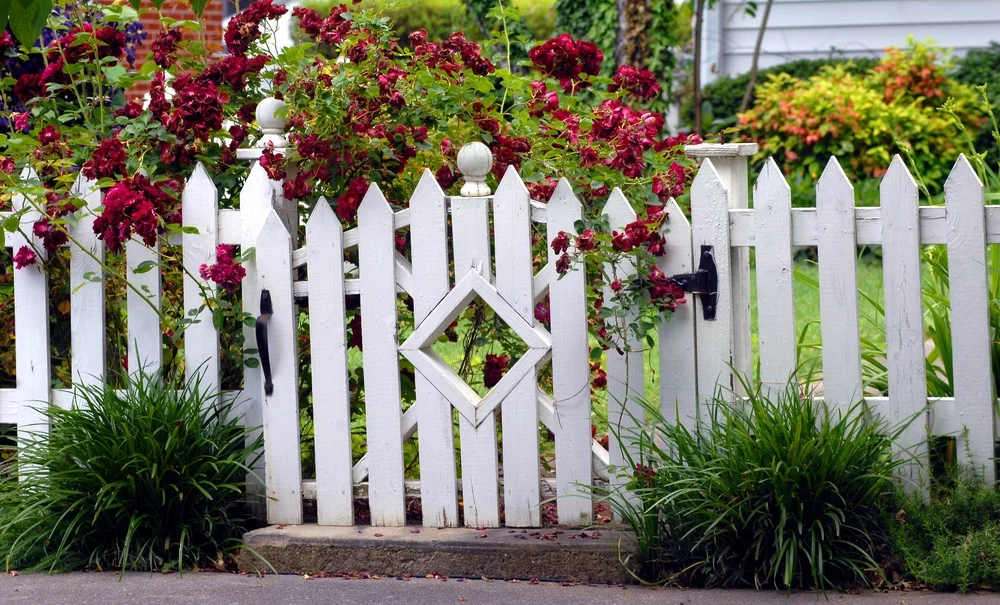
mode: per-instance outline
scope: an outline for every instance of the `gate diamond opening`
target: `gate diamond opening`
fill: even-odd
[[[474,269],[470,270],[400,346],[399,350],[430,383],[473,425],[479,426],[511,392],[530,370],[546,360],[551,353],[551,338],[546,330],[528,323],[496,290],[493,286]],[[478,295],[525,343],[528,349],[487,394],[481,398],[431,346],[438,338]]]

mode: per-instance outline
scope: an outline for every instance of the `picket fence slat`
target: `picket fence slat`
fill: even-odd
[[[260,289],[269,291],[273,307],[273,314],[268,321],[266,327],[271,369],[273,377],[273,394],[264,394],[264,439],[266,463],[267,511],[268,522],[274,524],[301,524],[303,517],[301,490],[301,460],[299,432],[297,331],[298,319],[294,309],[291,284],[291,259],[292,241],[278,213],[273,210],[266,220],[256,240],[257,266]]]
[[[816,187],[817,227],[820,237],[818,244],[820,309],[820,323],[822,343],[823,393],[825,400],[833,408],[847,409],[863,397],[859,323],[857,274],[857,248],[855,232],[854,189],[837,160],[831,157]]]
[[[218,244],[218,192],[212,180],[200,161],[184,189],[182,196],[182,215],[185,225],[196,228],[198,233],[182,233],[182,255],[185,272],[183,290],[185,318],[195,321],[184,330],[184,354],[186,379],[190,382],[200,379],[202,387],[212,392],[219,390],[220,370],[219,336],[213,322],[212,311],[206,306],[202,288],[214,296],[215,288],[213,284],[204,282],[199,284],[196,278],[200,266],[204,264],[210,266],[216,262],[216,248]]]
[[[945,185],[945,193],[948,223],[948,265],[951,313],[952,345],[955,400],[968,432],[967,439],[958,438],[956,442],[966,453],[989,485],[995,481],[994,450],[994,407],[995,395],[991,359],[990,294],[988,289],[985,226],[984,187],[964,153],[956,163]]]
[[[465,526],[498,527],[499,523],[498,448],[497,444],[496,415],[490,412],[477,427],[461,413],[459,418],[464,514]],[[488,281],[492,281],[491,248],[489,233],[489,197],[451,197],[452,216],[453,252],[456,282],[460,282],[468,273],[474,271]]]
[[[320,198],[305,226],[308,256],[309,276],[312,292],[309,310],[310,348],[317,489],[317,516],[319,525],[354,525],[352,458],[351,417],[345,316],[343,232],[341,224],[325,198]]]
[[[239,244],[244,252],[254,249],[257,237],[274,205],[274,192],[269,182],[269,177],[263,167],[255,162],[240,192],[240,223]],[[260,366],[253,367],[245,365],[243,369],[243,395],[240,401],[244,426],[251,428],[246,443],[250,444],[260,437],[264,420],[263,395],[263,376]],[[241,287],[242,310],[255,318],[260,314],[260,287],[258,281],[257,255],[255,251],[244,263],[246,274]],[[264,455],[256,458],[252,473],[248,476],[249,490],[254,497],[249,501],[256,516],[264,516],[265,503],[263,499],[265,492],[266,461]],[[256,348],[255,328],[247,325],[243,326],[244,337],[244,356],[259,359],[258,355],[247,352]]]
[[[622,322],[614,330],[627,332],[623,343],[618,335],[614,341],[621,351],[611,347],[606,353],[607,373],[607,397],[608,421],[618,428],[609,435],[609,463],[613,470],[611,481],[613,487],[620,489],[631,480],[631,470],[628,460],[637,461],[639,455],[637,440],[640,423],[644,415],[640,398],[644,398],[643,343],[638,340],[628,326],[636,320],[636,312],[627,310],[625,316],[616,320]],[[615,187],[601,212],[613,231],[619,231],[637,219],[636,213],[619,189]],[[606,264],[604,268],[606,282],[604,286],[605,307],[616,311],[613,301],[614,292],[608,279],[627,280],[635,271],[635,263],[626,260],[617,267]]]
[[[362,275],[361,300],[365,399],[369,469],[369,498],[372,526],[405,526],[405,493],[403,483],[404,474],[401,435],[401,398],[397,344],[397,307],[396,303],[393,212],[377,185],[372,184],[358,209],[359,240],[358,253]]]
[[[49,305],[47,276],[41,265],[46,256],[40,241],[33,234],[33,224],[41,218],[41,213],[32,201],[23,195],[15,195],[12,200],[12,208],[14,212],[22,211],[19,231],[9,236],[15,253],[23,246],[31,246],[38,256],[37,263],[13,270],[15,316],[14,320],[15,340],[15,363],[17,394],[19,399],[17,412],[19,429],[17,435],[18,446],[22,447],[31,441],[30,433],[47,434],[50,429],[43,410],[50,398],[51,368],[49,361]],[[21,173],[22,180],[38,180],[37,175],[29,169]]]
[[[418,442],[420,462],[421,500],[424,527],[456,527],[459,523],[457,488],[457,472],[454,447],[454,424],[452,406],[427,378],[417,371],[415,378],[416,400],[417,422],[421,437]],[[414,320],[418,326],[448,293],[451,287],[449,275],[449,256],[447,234],[448,207],[445,194],[429,170],[425,170],[410,200],[410,223],[413,282]]]
[[[540,451],[538,435],[539,414],[536,394],[537,384],[536,370],[532,369],[503,401],[502,410],[504,502],[505,524],[510,527],[534,527],[540,525]],[[497,264],[496,269],[496,287],[498,292],[526,322],[535,326],[531,234],[531,210],[530,195],[513,166],[509,166],[494,195],[493,206]]]
[[[694,295],[689,295],[688,303],[678,306],[671,317],[665,317],[658,330],[659,340],[659,372],[660,410],[666,420],[677,421],[692,429],[697,419],[697,389],[695,359],[695,310]],[[667,276],[694,272],[695,268],[693,261],[691,238],[691,227],[684,213],[672,197],[667,203],[664,210],[667,214],[667,231],[664,235],[666,253],[657,260],[657,266]]]
[[[924,344],[920,243],[917,185],[898,154],[893,160],[880,186],[883,232],[883,261],[885,308],[885,320],[889,405],[886,411],[893,423],[908,421],[924,408],[927,396]],[[897,447],[911,457],[903,469],[903,477],[908,480],[907,488],[926,492],[928,487],[924,479],[923,458],[926,451],[926,423],[917,419],[909,424],[897,441]]]
[[[102,205],[102,194],[96,183],[85,178],[81,172],[74,186],[74,193],[84,201],[85,205],[77,214],[77,222],[69,227],[73,242],[70,246],[70,284],[72,379],[75,384],[100,385],[106,378],[106,344],[108,340],[105,330],[105,289],[103,264],[104,260],[104,244],[98,239],[93,230],[96,209]]]
[[[149,375],[156,375],[162,367],[162,335],[159,312],[162,307],[161,276],[160,258],[157,250],[146,246],[144,242],[133,238],[126,243],[126,278],[133,285],[127,290],[128,371],[130,375],[139,372]],[[142,271],[136,274],[136,268]]]
[[[699,408],[699,417],[704,421],[712,412],[710,406],[717,388],[731,392],[734,388],[731,365],[733,358],[733,307],[730,256],[726,252],[730,247],[728,226],[729,222],[728,193],[711,159],[705,159],[692,185],[691,201],[692,207],[692,246],[695,251],[700,251],[703,245],[712,245],[718,274],[718,300],[715,321],[699,321],[697,328],[697,373]],[[701,305],[699,300],[697,313],[700,318]]]
[[[590,382],[585,271],[577,266],[558,279],[552,279],[549,287],[552,345],[553,394],[557,423],[562,428],[556,436],[556,480],[558,497],[558,522],[567,525],[587,524],[592,520],[593,510],[590,489],[592,482],[592,452]],[[560,179],[547,207],[547,246],[550,265],[555,266],[557,257],[550,245],[560,232],[576,234],[575,222],[582,218],[582,207],[567,179]]]
[[[767,161],[754,187],[755,230],[761,237],[756,252],[757,299],[759,312],[758,317],[760,385],[763,394],[781,392],[794,377],[797,365],[797,336],[794,303],[793,272],[790,238],[791,232],[791,192],[773,158]]]

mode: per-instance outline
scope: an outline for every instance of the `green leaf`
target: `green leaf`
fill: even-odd
[[[4,230],[12,233],[17,231],[19,225],[20,219],[19,215],[15,214],[10,216],[4,221],[3,226]]]
[[[150,260],[146,260],[139,264],[133,271],[134,274],[143,274],[148,272],[154,268],[158,267],[158,263],[154,261]]]
[[[47,19],[52,10],[52,0],[20,0],[9,3],[9,12],[7,24],[14,35],[21,44],[30,47],[39,37]]]
[[[209,0],[190,0],[191,7],[196,16],[201,17],[205,7],[208,3]],[[159,1],[162,7],[162,0]]]
[[[103,71],[106,77],[111,84],[118,84],[121,79],[127,72],[126,68],[119,64],[104,68]]]
[[[8,18],[12,4],[13,0],[0,0],[0,29],[5,29],[8,22]]]

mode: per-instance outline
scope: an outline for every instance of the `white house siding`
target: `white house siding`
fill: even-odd
[[[774,0],[760,58],[760,67],[766,67],[792,60],[831,57],[881,56],[886,47],[903,45],[910,34],[921,40],[930,37],[943,47],[952,48],[958,57],[969,50],[988,46],[990,41],[1000,41],[1000,0]],[[706,16],[702,72],[707,82],[721,75],[735,75],[749,71],[765,0],[759,0],[758,17],[752,18],[744,13],[745,2],[737,0],[721,0]]]

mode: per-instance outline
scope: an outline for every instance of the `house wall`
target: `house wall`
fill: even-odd
[[[792,60],[831,57],[880,56],[886,47],[903,45],[910,34],[921,40],[930,37],[943,47],[952,48],[958,57],[969,50],[988,46],[990,41],[1000,41],[1000,0],[774,0],[760,58],[760,68]],[[706,83],[721,75],[735,75],[749,71],[765,0],[758,0],[758,15],[755,19],[744,14],[744,0],[721,0],[706,15],[702,69]]]

